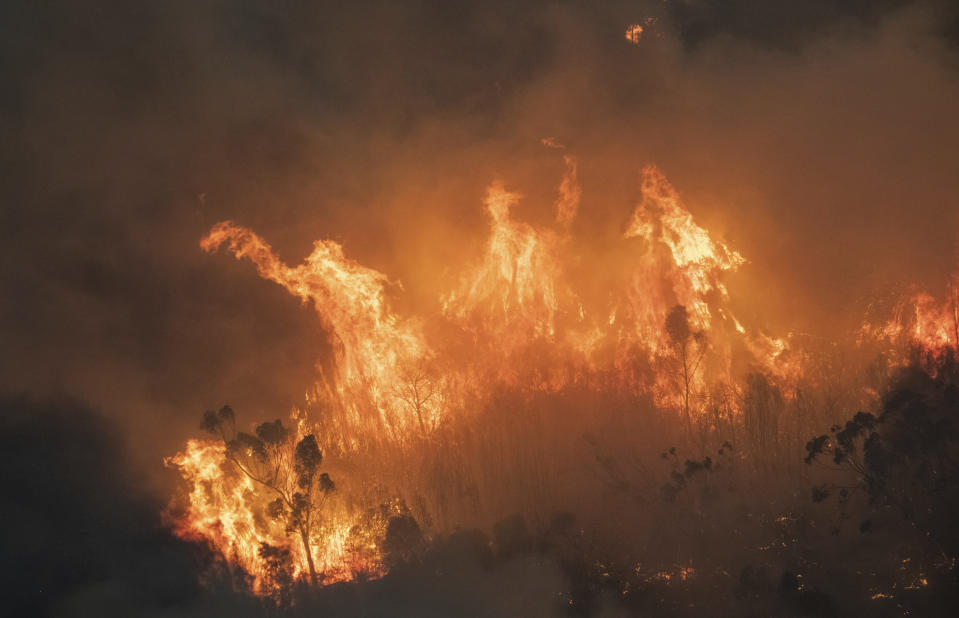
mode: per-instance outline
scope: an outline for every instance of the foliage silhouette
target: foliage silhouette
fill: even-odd
[[[255,429],[255,435],[236,431],[235,413],[230,406],[223,406],[218,412],[205,411],[200,428],[219,435],[225,444],[225,457],[239,470],[267,492],[277,496],[266,506],[266,513],[271,519],[284,523],[287,534],[297,534],[301,541],[308,565],[311,583],[317,584],[320,578],[315,567],[312,548],[322,508],[336,486],[328,474],[319,472],[323,457],[314,434],[309,434],[297,440],[296,434],[285,427],[279,419],[259,424]],[[281,550],[267,545],[260,548],[260,556],[267,564],[269,573],[278,586],[278,602],[286,602],[281,589],[287,584]]]

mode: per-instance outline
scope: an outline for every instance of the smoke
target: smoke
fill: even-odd
[[[197,593],[197,551],[160,529],[159,514],[162,503],[147,489],[141,470],[133,466],[116,426],[80,403],[67,401],[39,402],[22,397],[4,397],[0,404],[0,469],[7,498],[3,506],[2,548],[6,557],[2,573],[6,589],[3,609],[11,615],[50,615],[56,609],[66,615],[81,614],[71,606],[91,607],[99,605],[121,616],[122,609],[160,606],[190,599]]]
[[[310,308],[251,274],[248,265],[201,252],[198,241],[213,223],[229,218],[258,231],[292,265],[309,253],[313,239],[342,241],[348,255],[404,284],[395,301],[400,310],[428,309],[484,242],[484,189],[494,178],[524,196],[515,217],[537,223],[549,222],[564,164],[561,154],[539,142],[551,136],[578,160],[583,197],[572,231],[589,265],[609,259],[639,196],[639,170],[655,162],[682,194],[697,220],[749,260],[729,286],[736,314],[777,334],[796,329],[829,336],[858,324],[867,301],[882,287],[915,284],[937,292],[956,265],[959,124],[954,119],[959,92],[957,14],[946,2],[706,2],[491,2],[264,3],[218,0],[181,4],[109,1],[92,8],[71,2],[9,3],[0,10],[0,164],[0,284],[5,301],[0,309],[0,389],[79,397],[104,411],[130,451],[129,465],[158,495],[169,486],[159,461],[194,433],[199,410],[229,402],[253,418],[276,418],[298,402],[328,346]],[[654,17],[635,46],[623,39],[626,25]],[[98,478],[110,478],[123,466],[96,462]],[[44,413],[31,403],[25,417]]]
[[[296,403],[326,345],[308,311],[248,275],[243,266],[201,254],[196,242],[212,223],[229,218],[258,230],[292,264],[306,254],[315,238],[343,241],[348,254],[404,283],[400,304],[428,305],[483,243],[483,188],[495,177],[526,197],[516,216],[546,222],[564,162],[539,139],[552,135],[579,159],[584,202],[573,232],[596,248],[614,244],[638,198],[638,170],[656,162],[685,196],[696,217],[750,260],[732,285],[739,312],[778,332],[854,324],[858,305],[881,283],[917,282],[935,290],[954,265],[957,128],[951,103],[959,92],[951,13],[936,3],[850,3],[825,11],[784,2],[761,9],[726,3],[612,4],[600,10],[575,3],[465,6],[443,3],[263,6],[252,2],[210,2],[178,7],[112,2],[93,12],[65,2],[4,8],[4,94],[3,269],[3,372],[6,386],[76,393],[147,426],[170,446],[180,441],[198,410],[228,400],[263,414]],[[624,25],[654,16],[638,46],[624,42]]]

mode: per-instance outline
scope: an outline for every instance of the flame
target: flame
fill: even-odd
[[[625,33],[625,37],[627,41],[633,44],[638,44],[641,36],[644,30],[643,26],[639,24],[632,24],[627,27]]]
[[[201,242],[201,247],[210,253],[226,243],[237,258],[247,258],[255,264],[260,275],[279,284],[304,301],[312,303],[334,344],[336,376],[331,387],[337,391],[338,401],[345,409],[339,433],[343,436],[355,435],[358,430],[367,434],[385,430],[392,433],[406,431],[413,420],[395,386],[401,383],[402,367],[428,357],[429,350],[418,327],[413,322],[402,320],[387,307],[384,289],[390,282],[386,276],[345,257],[342,246],[332,241],[317,241],[312,252],[300,266],[290,267],[282,263],[267,243],[250,230],[226,221],[216,225]]]
[[[955,274],[941,300],[924,291],[916,292],[895,303],[891,312],[891,316],[884,320],[865,320],[861,326],[857,342],[862,345],[869,341],[882,342],[887,346],[895,363],[904,364],[907,360],[901,350],[917,350],[925,355],[938,356],[948,350],[959,351],[959,274]]]
[[[656,20],[654,17],[648,17],[643,20],[643,25],[639,23],[635,23],[628,25],[625,31],[625,37],[626,41],[634,45],[638,45],[641,37],[646,30],[648,28],[654,24]]]
[[[502,184],[497,182],[488,188],[485,204],[491,221],[491,232],[483,261],[462,279],[460,287],[446,297],[443,308],[446,316],[452,319],[471,323],[488,332],[498,333],[502,338],[509,330],[524,340],[523,331],[534,337],[541,336],[552,338],[555,333],[555,317],[558,309],[557,284],[561,271],[555,252],[558,239],[550,232],[541,232],[527,224],[511,220],[510,211],[522,199],[519,194],[506,191]],[[569,222],[574,214],[579,194],[564,181],[557,220]],[[575,175],[575,165],[570,168]]]
[[[174,517],[169,515],[174,532],[185,539],[207,542],[229,561],[241,565],[251,577],[254,591],[264,593],[266,573],[259,552],[263,544],[285,549],[291,552],[294,579],[304,577],[308,574],[305,549],[291,538],[282,524],[271,520],[266,514],[266,502],[253,481],[225,460],[225,448],[222,442],[192,439],[188,441],[184,450],[166,461],[166,465],[176,467],[190,488],[185,511]],[[357,518],[335,502],[326,506],[318,536],[323,542],[310,546],[314,562],[325,584],[353,579],[359,573],[375,576],[383,572],[381,557],[377,551],[366,551],[360,556],[351,542],[356,533]]]
[[[256,233],[228,221],[215,225],[200,244],[209,253],[225,245],[238,259],[250,259],[259,274],[313,306],[334,346],[333,372],[323,371],[307,393],[307,405],[323,401],[323,417],[310,421],[296,410],[293,417],[299,436],[315,433],[327,447],[348,460],[350,453],[379,444],[402,449],[431,438],[439,427],[466,413],[463,401],[487,398],[499,386],[556,391],[595,374],[614,377],[612,382],[631,392],[649,393],[659,406],[696,415],[695,397],[705,396],[714,385],[731,382],[734,355],[746,355],[740,364],[758,365],[771,375],[788,379],[787,341],[751,331],[731,314],[725,277],[745,264],[745,258],[699,225],[663,172],[651,165],[641,175],[642,200],[633,211],[616,250],[621,257],[603,264],[623,281],[605,297],[582,299],[573,273],[575,220],[582,196],[576,159],[564,155],[565,172],[558,187],[553,226],[543,229],[515,219],[513,213],[522,196],[496,181],[488,187],[484,202],[490,228],[483,252],[441,299],[436,317],[446,328],[423,329],[424,320],[397,315],[387,303],[387,290],[396,288],[387,276],[347,258],[341,244],[319,240],[301,265],[288,267]],[[177,532],[186,538],[203,539],[246,570],[262,588],[265,575],[258,550],[262,543],[291,548],[296,577],[303,577],[306,555],[276,524],[267,520],[251,481],[225,462],[223,445],[193,439],[168,463],[177,467],[189,487],[186,508],[174,519]],[[383,572],[379,548],[385,522],[361,517],[342,500],[330,506],[313,546],[318,569],[328,582]],[[678,346],[690,345],[696,360],[682,394],[676,382]],[[678,342],[666,327],[667,319],[678,305],[688,317],[689,339]],[[547,146],[563,149],[551,138]],[[436,330],[443,338],[426,336]]]
[[[578,210],[582,191],[578,182],[576,161],[572,157],[564,156],[564,160],[566,167],[566,173],[559,188],[559,199],[556,205],[556,222],[562,229],[567,230],[574,220]]]
[[[694,329],[706,331],[712,326],[714,309],[718,312],[728,300],[728,293],[721,279],[726,272],[735,270],[746,261],[740,254],[719,241],[715,241],[705,229],[697,225],[681,201],[678,194],[659,169],[648,165],[642,172],[642,187],[643,199],[633,214],[624,237],[644,240],[645,247],[639,255],[633,270],[626,309],[633,318],[635,333],[655,354],[662,354],[668,346],[668,337],[663,327],[669,309],[677,304],[686,306]],[[742,334],[746,331],[735,319],[730,317],[735,329]]]
[[[928,349],[940,349],[959,345],[959,285],[953,285],[950,291],[948,300],[941,303],[931,295],[924,293],[920,293],[913,299],[914,311],[914,325],[911,335],[913,340],[922,347]]]

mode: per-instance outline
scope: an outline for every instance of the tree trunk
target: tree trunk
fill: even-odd
[[[306,556],[310,574],[311,584],[316,585],[317,583],[317,575],[309,542],[309,535],[305,526],[300,526],[300,533]]]
[[[425,438],[427,437],[427,433],[424,422],[421,409],[422,405],[417,398],[415,409],[416,414],[419,424],[422,436]]]

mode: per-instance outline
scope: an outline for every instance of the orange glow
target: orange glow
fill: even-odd
[[[576,218],[583,194],[575,158],[564,155],[565,172],[557,189],[553,223],[544,229],[516,219],[513,213],[523,197],[496,181],[489,186],[483,201],[490,226],[484,249],[438,300],[436,310],[421,317],[398,315],[386,302],[390,278],[347,257],[342,246],[330,240],[316,241],[312,252],[299,266],[286,266],[260,236],[231,222],[217,223],[200,244],[209,253],[225,245],[236,257],[250,260],[260,274],[313,306],[333,345],[332,372],[321,368],[316,383],[309,387],[305,408],[322,402],[321,419],[293,412],[298,435],[316,434],[323,446],[348,461],[351,452],[389,447],[398,453],[410,452],[454,421],[462,421],[500,388],[553,393],[602,375],[602,387],[650,397],[659,408],[684,416],[687,428],[704,414],[710,394],[733,388],[748,371],[760,371],[782,387],[795,383],[800,372],[801,354],[792,354],[787,339],[771,337],[740,322],[731,312],[726,278],[747,263],[744,257],[697,222],[679,194],[657,167],[648,165],[641,173],[642,200],[633,210],[612,257],[601,262],[612,283],[602,294],[585,294],[575,242]],[[250,480],[227,465],[221,444],[193,440],[168,463],[177,467],[190,488],[188,505],[176,519],[176,529],[183,537],[203,539],[258,579],[264,570],[256,552],[261,543],[291,547],[298,577],[305,573],[303,550],[262,516],[263,505],[256,503]],[[379,547],[386,526],[356,515],[377,505],[354,496],[347,500],[332,498],[313,548],[324,583],[384,572]],[[915,320],[883,327],[887,333],[914,333],[915,339],[941,346],[955,341],[956,303],[941,305],[922,295],[914,301]],[[562,150],[554,140],[546,145]]]
[[[171,521],[174,531],[183,538],[207,542],[228,560],[242,566],[252,578],[254,591],[263,592],[264,570],[258,551],[263,543],[288,549],[292,552],[293,577],[299,578],[307,575],[307,562],[302,545],[291,541],[282,523],[271,521],[264,513],[267,505],[259,499],[254,482],[225,460],[223,443],[207,440],[190,440],[183,451],[166,460],[167,465],[176,467],[190,487],[186,509]],[[378,551],[357,552],[353,543],[356,520],[336,501],[324,509],[324,518],[318,535],[324,540],[321,544],[311,547],[317,570],[327,584],[351,579],[361,572],[368,576],[381,574],[382,568]]]
[[[638,44],[639,41],[644,29],[640,24],[632,24],[626,28],[625,37],[627,41],[633,44]]]
[[[260,275],[281,285],[304,301],[312,303],[332,341],[335,353],[335,378],[322,386],[335,389],[344,413],[338,417],[342,424],[341,437],[362,433],[387,431],[398,435],[408,431],[414,421],[397,391],[397,385],[401,383],[403,368],[428,356],[429,351],[418,328],[413,322],[402,320],[387,307],[384,291],[389,282],[386,276],[345,257],[341,246],[333,241],[317,241],[311,254],[297,267],[286,266],[277,258],[268,244],[251,231],[227,221],[215,226],[200,244],[205,251],[214,251],[226,243],[237,258],[247,258],[255,264]]]
[[[644,246],[633,271],[631,286],[627,291],[630,311],[635,321],[636,335],[657,354],[664,354],[668,344],[664,326],[667,312],[676,304],[687,307],[693,327],[699,330],[709,330],[715,315],[728,300],[728,294],[722,280],[724,273],[735,270],[745,262],[744,258],[721,242],[713,240],[707,231],[695,223],[692,216],[682,203],[676,191],[657,167],[649,166],[642,171],[643,200],[634,212],[624,237],[644,240]],[[728,320],[741,335],[746,331],[726,310],[719,315],[729,316]]]
[[[510,210],[520,201],[520,195],[506,191],[501,183],[494,183],[488,190],[485,203],[491,222],[491,232],[484,259],[462,279],[460,288],[447,295],[444,304],[444,313],[452,319],[468,322],[487,331],[504,334],[511,329],[527,331],[534,336],[553,337],[555,329],[554,321],[558,305],[556,285],[561,272],[554,249],[558,240],[553,233],[536,231],[532,226],[512,220]],[[576,203],[563,196],[560,203],[564,209],[557,212],[557,219],[575,214]]]
[[[656,20],[652,17],[645,18],[642,24],[638,23],[630,24],[625,31],[625,39],[630,43],[636,45],[638,44],[643,34],[648,28],[654,24]]]
[[[874,341],[884,342],[893,352],[899,352],[898,363],[906,363],[906,357],[901,354],[902,350],[918,350],[924,354],[936,356],[950,349],[954,351],[959,350],[959,276],[955,276],[942,297],[937,298],[925,292],[918,292],[895,304],[890,319],[875,321],[866,321],[859,330],[859,343]]]

